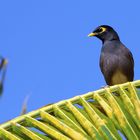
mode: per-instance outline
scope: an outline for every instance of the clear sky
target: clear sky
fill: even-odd
[[[4,0],[0,2],[0,54],[9,59],[9,61],[3,95],[0,99],[0,123],[18,116],[20,113],[23,101],[26,96],[30,95],[28,103],[28,111],[34,110],[47,104],[70,98],[74,96],[98,89],[105,84],[105,82],[99,68],[99,58],[101,47],[101,41],[96,38],[88,38],[87,36],[93,29],[102,24],[107,24],[112,26],[118,33],[122,41],[133,53],[135,61],[135,80],[140,78],[140,46],[139,42],[140,38],[140,9],[139,7],[140,3],[138,0],[132,1],[125,1],[119,0],[115,2],[111,0],[105,1],[97,0],[99,1],[87,0],[41,0],[26,0],[22,1],[16,0]]]

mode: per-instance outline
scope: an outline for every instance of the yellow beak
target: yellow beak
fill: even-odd
[[[87,36],[90,37],[97,35],[96,33],[91,33]]]

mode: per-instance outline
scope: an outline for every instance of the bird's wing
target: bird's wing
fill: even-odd
[[[134,61],[133,56],[129,49],[123,46],[122,45],[121,54],[119,56],[119,64],[120,68],[122,71],[127,77],[129,81],[133,81],[134,73]]]
[[[118,66],[118,56],[116,54],[104,53],[102,51],[100,58],[100,67],[106,81],[109,86],[111,84],[111,80],[112,76],[116,70]]]
[[[128,48],[127,48],[123,45],[121,45],[119,49],[116,49],[116,51],[112,53],[104,52],[101,53],[100,60],[100,67],[106,81],[108,85],[111,85],[113,73],[114,75],[116,71],[120,71],[123,75],[125,75],[128,81],[133,81],[134,73],[134,62],[132,54],[129,50]]]

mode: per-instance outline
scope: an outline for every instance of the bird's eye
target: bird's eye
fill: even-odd
[[[103,29],[101,28],[100,28],[95,31],[99,33],[103,31]]]

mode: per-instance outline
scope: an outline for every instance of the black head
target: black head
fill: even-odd
[[[88,35],[89,37],[94,36],[95,36],[100,39],[104,42],[108,40],[119,40],[119,37],[116,31],[111,27],[107,25],[102,25],[98,27],[93,31],[93,32]]]

